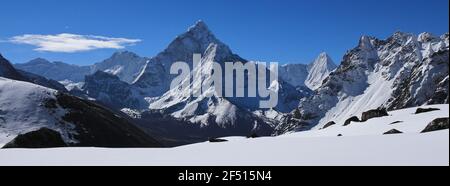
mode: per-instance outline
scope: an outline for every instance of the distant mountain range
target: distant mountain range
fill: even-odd
[[[189,62],[193,74],[198,74],[197,79],[190,81],[188,88],[197,88],[199,81],[211,79],[213,75],[212,70],[212,60],[224,66],[224,62],[237,61],[245,63],[254,63],[232,52],[228,46],[215,37],[204,22],[199,21],[169,44],[167,48],[153,58],[142,57],[127,51],[115,53],[108,59],[90,66],[78,66],[57,62],[50,62],[44,59],[36,59],[27,63],[10,65],[5,58],[0,57],[0,76],[10,79],[28,82],[65,92],[69,89],[69,97],[79,101],[83,99],[89,103],[102,104],[101,108],[108,108],[125,115],[128,121],[138,126],[152,136],[178,144],[204,140],[210,137],[259,135],[257,136],[278,135],[290,132],[321,128],[329,122],[342,123],[349,118],[371,109],[399,109],[430,104],[448,104],[448,87],[449,33],[438,38],[426,32],[417,36],[411,34],[399,32],[385,40],[365,36],[361,37],[359,44],[345,55],[338,67],[325,52],[321,54],[310,64],[288,64],[279,67],[279,79],[275,84],[279,99],[277,107],[270,109],[260,109],[257,103],[265,98],[257,97],[221,97],[214,93],[211,97],[205,93],[197,97],[185,96],[188,90],[181,87],[170,89],[170,83],[176,76],[169,73],[171,65],[178,61]],[[192,66],[192,54],[202,54],[201,64],[202,68]],[[215,87],[211,87],[206,93],[216,92]],[[14,83],[4,79],[8,86]]]

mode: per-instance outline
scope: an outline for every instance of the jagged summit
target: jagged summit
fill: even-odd
[[[448,35],[437,38],[428,33],[424,33],[419,36],[402,32],[397,32],[384,40],[366,36],[362,37],[358,46],[348,52],[344,57],[339,67],[324,80],[322,85],[316,90],[313,96],[301,100],[299,110],[302,115],[313,115],[313,117],[305,118],[299,123],[294,125],[288,124],[278,128],[295,126],[295,130],[304,130],[303,126],[319,128],[331,121],[342,124],[349,118],[360,115],[365,111],[380,108],[392,110],[416,106],[448,103],[448,63],[449,55]]]
[[[201,20],[198,20],[194,25],[188,28],[188,32],[200,32],[198,31],[210,32],[209,28],[205,22]]]
[[[432,41],[437,40],[440,38],[435,36],[431,33],[427,32],[422,32],[424,33],[419,34],[418,39],[419,42],[428,42]]]
[[[316,58],[316,60],[311,63],[308,67],[308,75],[304,85],[308,86],[310,89],[314,90],[318,88],[322,85],[323,80],[335,69],[337,68],[337,67],[331,58],[327,53],[323,52]]]
[[[211,32],[206,23],[202,21],[198,21],[198,22],[189,28],[188,31],[178,36],[169,46],[166,50],[166,52],[177,52],[175,50],[180,51],[178,50],[183,50],[191,52],[202,53],[206,51],[210,44],[225,45],[215,37],[215,35]]]
[[[124,50],[122,51],[118,51],[114,53],[113,54],[111,57],[112,58],[123,56],[130,57],[140,57],[135,53],[130,51]]]
[[[236,61],[240,61],[245,62],[245,60],[234,54],[229,47],[215,37],[213,33],[209,30],[207,25],[202,21],[198,21],[195,25],[189,28],[188,31],[180,35],[173,41],[169,45],[165,50],[149,60],[148,64],[143,71],[139,75],[133,83],[144,90],[140,92],[145,92],[146,96],[154,97],[158,97],[160,96],[169,90],[171,80],[176,76],[169,74],[171,65],[176,62],[182,61],[192,65],[193,59],[192,60],[194,54],[202,54],[203,59],[209,57],[217,62]]]
[[[314,62],[309,65],[310,67],[311,68],[315,66],[322,65],[330,66],[331,67],[335,68],[336,66],[333,61],[331,57],[325,52],[322,52],[316,59]]]

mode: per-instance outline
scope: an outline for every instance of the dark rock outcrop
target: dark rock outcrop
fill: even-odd
[[[396,134],[400,134],[404,133],[396,129],[393,129],[388,131],[382,134],[384,134],[385,135]]]
[[[325,129],[331,126],[337,124],[333,121],[332,121],[328,122],[328,123],[324,125],[322,129]]]
[[[362,113],[361,121],[363,122],[373,118],[388,116],[389,116],[386,110],[384,109],[373,109],[375,110],[370,110]]]
[[[124,108],[144,108],[144,102],[133,96],[133,87],[127,83],[120,80],[117,76],[101,71],[97,71],[95,74],[89,75],[85,77],[85,83],[82,89],[86,95],[90,97],[95,99],[103,104],[113,108],[119,109]]]
[[[247,136],[247,138],[259,138],[260,136],[256,133],[252,133],[251,135]]]
[[[60,106],[69,111],[62,119],[66,121],[75,124],[77,133],[79,134],[74,137],[81,143],[73,144],[73,146],[104,147],[122,148],[139,147],[161,147],[159,142],[149,136],[129,121],[126,117],[122,115],[92,102],[84,100],[65,94],[57,94],[57,101]]]
[[[228,140],[216,138],[209,138],[209,140],[208,141],[212,143],[214,143],[227,142]]]
[[[403,123],[403,121],[396,121],[389,124],[392,125],[396,124]]]
[[[430,132],[441,130],[449,129],[449,119],[448,117],[446,118],[438,118],[432,121],[421,133],[425,133]]]
[[[41,129],[24,134],[19,135],[10,142],[6,144],[3,148],[49,148],[62,147],[66,147],[67,145],[64,141],[59,133],[53,130],[46,128],[41,128]]]
[[[418,108],[415,113],[416,114],[424,113],[429,112],[441,110],[437,108]]]
[[[357,116],[354,116],[346,120],[343,126],[347,126],[351,124],[351,122],[361,122]]]

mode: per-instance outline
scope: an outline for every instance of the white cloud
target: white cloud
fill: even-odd
[[[99,49],[122,49],[128,46],[133,45],[142,41],[138,39],[117,38],[113,38],[100,36],[84,35],[80,35],[64,33],[63,34],[53,35],[34,35],[30,34],[18,36],[13,37],[9,39],[9,42],[20,44],[26,44],[36,46],[34,50],[38,51],[53,52],[57,52],[70,53],[87,51]]]

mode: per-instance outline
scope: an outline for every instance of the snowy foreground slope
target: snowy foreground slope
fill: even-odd
[[[438,165],[449,166],[449,130],[444,130],[426,133],[420,133],[431,121],[437,118],[448,117],[449,105],[432,105],[424,108],[437,108],[441,110],[418,114],[414,114],[417,108],[406,109],[390,112],[389,116],[373,119],[360,123],[352,123],[346,127],[337,125],[321,130],[293,133],[280,136],[251,139],[239,137],[227,137],[228,142],[218,143],[211,143],[207,142],[174,148],[158,149],[114,149],[92,148],[70,148],[27,150],[20,149],[8,150],[0,149],[0,165],[209,165],[213,166],[220,165]],[[396,129],[404,132],[403,134],[383,135],[383,133],[392,129]],[[341,133],[343,137],[336,137]]]
[[[88,147],[161,147],[159,143],[130,122],[122,116],[97,104],[47,88],[27,82],[13,80],[0,77],[0,145],[3,146],[17,137],[32,132],[45,128],[59,133],[61,139],[67,146]],[[40,143],[29,137],[27,144],[36,143]],[[44,140],[46,144],[54,147],[51,143],[56,140]]]

